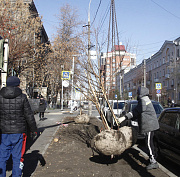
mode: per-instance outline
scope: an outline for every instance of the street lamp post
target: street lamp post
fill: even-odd
[[[71,71],[72,76],[72,80],[71,93],[71,109],[70,113],[73,113],[73,104],[74,90],[73,92],[74,88],[72,87],[74,87],[73,83],[74,73],[74,57],[73,55],[73,60],[72,73]]]
[[[62,78],[62,91],[61,95],[62,93],[61,100],[61,110],[63,110],[63,76]],[[64,65],[61,65],[62,71],[64,70]]]

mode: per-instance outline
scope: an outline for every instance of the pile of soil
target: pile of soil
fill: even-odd
[[[108,156],[99,155],[90,148],[90,142],[94,136],[104,129],[102,123],[97,119],[93,117],[90,118],[90,122],[87,124],[77,124],[74,122],[72,117],[67,117],[64,121],[64,125],[60,125],[59,129],[54,138],[58,138],[57,143],[53,140],[46,152],[44,156],[46,163],[43,167],[39,165],[33,175],[33,177],[57,177],[61,176],[66,177],[91,177],[95,176],[100,177],[127,177],[152,176],[156,176],[167,177],[167,175],[159,169],[156,169],[149,171],[146,170],[146,165],[148,164],[148,160],[143,157],[138,151],[132,148],[128,149],[121,156],[116,156],[112,159]]]

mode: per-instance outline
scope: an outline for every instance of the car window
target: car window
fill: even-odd
[[[118,109],[123,109],[123,108],[125,104],[125,102],[118,102]],[[117,102],[114,102],[114,104],[113,109],[117,109]]]
[[[171,113],[165,113],[163,117],[161,118],[160,122],[167,125],[172,127],[175,128],[175,126],[178,115],[178,114],[173,112]]]
[[[177,117],[177,119],[175,127],[176,129],[180,130],[180,114],[178,112]]]
[[[137,105],[137,103],[133,103],[135,104],[131,104],[130,111],[131,113],[133,110]]]
[[[153,106],[155,110],[156,114],[160,114],[163,110],[162,106],[158,104],[153,104]]]

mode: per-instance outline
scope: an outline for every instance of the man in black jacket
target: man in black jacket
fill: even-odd
[[[153,141],[154,131],[158,129],[159,129],[159,123],[157,118],[156,113],[153,106],[151,101],[148,96],[149,94],[149,89],[141,86],[142,87],[139,87],[137,91],[137,95],[138,105],[133,109],[132,113],[130,112],[125,115],[125,117],[120,118],[120,122],[121,122],[126,119],[138,119],[139,131],[140,133],[144,133],[146,137],[145,136],[147,148],[149,153],[149,157],[150,163],[146,168],[148,170],[154,169],[159,167],[156,161],[156,156]]]
[[[27,133],[27,126],[29,126],[30,130],[35,137],[37,130],[37,128],[33,111],[32,111],[26,95],[21,92],[23,91],[19,88],[20,82],[19,78],[18,78],[14,76],[10,76],[7,80],[6,85],[6,87],[3,87],[0,91],[0,133],[1,131],[0,138],[0,177],[5,177],[6,175],[6,163],[12,153],[13,167],[12,172],[12,176],[20,176],[22,175],[23,163],[23,156],[25,152]]]

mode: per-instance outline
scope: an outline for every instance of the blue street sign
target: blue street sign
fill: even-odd
[[[161,83],[156,83],[155,87],[156,85],[156,89],[162,89],[162,87]]]
[[[117,98],[117,95],[115,95],[115,98]]]
[[[62,71],[62,79],[66,80],[70,80],[70,71]]]
[[[159,94],[161,93],[161,90],[158,90],[156,91],[158,95]]]
[[[130,98],[131,96],[132,98],[132,92],[128,92]]]

